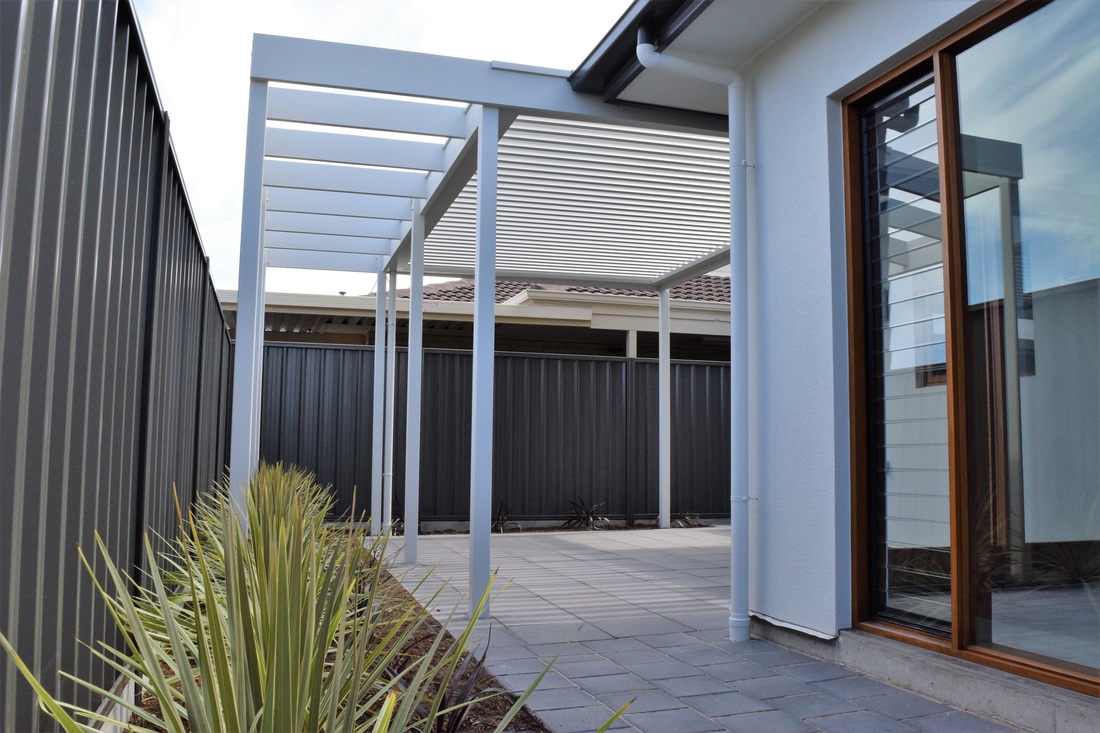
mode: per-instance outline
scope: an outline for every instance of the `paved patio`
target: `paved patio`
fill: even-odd
[[[480,648],[492,629],[487,667],[510,689],[522,691],[556,654],[561,654],[528,702],[531,709],[558,733],[593,732],[627,701],[635,700],[613,729],[657,733],[841,731],[883,733],[1012,731],[1016,729],[966,713],[759,639],[736,644],[726,639],[729,589],[729,527],[638,531],[533,533],[493,535],[493,558],[500,577],[491,609],[492,622],[479,623],[475,635]],[[424,579],[416,594],[423,603],[439,592],[430,608],[441,619],[458,607],[452,626],[465,626],[468,538],[463,535],[437,535],[420,538],[421,566],[409,569],[403,581],[411,588]],[[390,549],[401,549],[399,538]]]

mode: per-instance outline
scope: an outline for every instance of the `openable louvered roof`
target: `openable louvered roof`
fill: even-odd
[[[498,277],[543,282],[626,285],[650,288],[668,286],[726,264],[729,238],[729,142],[712,119],[679,115],[688,123],[677,129],[676,120],[658,113],[612,107],[570,90],[565,73],[375,49],[359,49],[382,67],[397,69],[396,82],[380,77],[343,89],[322,57],[319,69],[290,71],[295,50],[316,67],[319,55],[351,53],[354,47],[258,36],[254,45],[253,77],[268,81],[264,143],[263,185],[265,189],[264,244],[268,266],[375,271],[382,265],[407,272],[412,213],[416,203],[426,218],[425,274],[466,278],[473,274],[477,191],[476,153],[483,103],[512,98],[513,106],[501,106],[504,132],[499,141],[496,259]],[[451,90],[440,75],[456,74]],[[418,80],[417,72],[432,76],[431,81]]]

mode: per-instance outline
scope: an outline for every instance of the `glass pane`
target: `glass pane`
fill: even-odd
[[[934,87],[928,78],[874,107],[863,118],[863,192],[865,208],[865,250],[871,306],[868,340],[871,362],[873,421],[871,440],[875,465],[871,490],[871,582],[873,611],[877,616],[936,631],[945,631],[951,622],[945,340],[937,129]]]
[[[1100,117],[1100,3],[1057,1],[959,55],[957,59],[968,293],[966,331],[968,440],[972,567],[971,602],[976,642],[1095,670],[1100,667],[1100,140],[1095,123]]]

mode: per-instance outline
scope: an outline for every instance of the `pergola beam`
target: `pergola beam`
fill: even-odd
[[[334,252],[314,252],[298,250],[285,250],[273,249],[266,252],[266,267],[354,272],[371,272],[377,269],[383,260],[380,256],[374,255]]]
[[[396,245],[396,240],[367,237],[318,234],[297,232],[269,231],[265,235],[265,245],[268,250],[286,250],[310,252],[326,252],[389,256]]]
[[[670,109],[638,108],[625,105],[607,105],[601,96],[574,92],[565,77],[554,74],[526,72],[486,62],[421,53],[261,34],[255,34],[253,41],[251,76],[256,80],[311,85],[441,100],[453,100],[535,114],[604,121],[614,120],[646,127],[683,129],[726,134],[726,120],[718,116]]]
[[[269,232],[294,232],[327,235],[376,238],[390,240],[399,238],[401,231],[401,219],[383,219],[296,212],[273,211],[269,208],[267,213],[265,230]]]
[[[323,91],[274,87],[269,92],[268,120],[294,122],[444,137],[464,137],[466,127],[464,107],[350,95],[336,95]]]
[[[267,187],[268,211],[291,212],[350,217],[373,218],[388,220],[403,220],[412,203],[412,197],[402,197],[398,196],[277,187]]]
[[[696,277],[711,272],[730,263],[730,249],[728,245],[712,253],[703,256],[688,264],[679,266],[655,281],[655,285],[660,288],[671,288]]]
[[[434,171],[444,171],[444,155],[440,144],[396,139],[294,129],[272,128],[267,131],[265,154],[270,158],[281,158]]]
[[[409,198],[424,198],[427,192],[425,175],[416,172],[344,166],[329,164],[320,164],[283,160],[266,160],[264,166],[264,185],[327,191],[397,196]]]

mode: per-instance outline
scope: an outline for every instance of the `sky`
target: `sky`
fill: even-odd
[[[134,0],[161,100],[171,120],[171,136],[217,288],[237,290],[242,182],[252,33],[265,33],[572,70],[578,66],[631,4],[626,0]],[[267,291],[365,294],[373,290],[374,275],[268,269]]]

